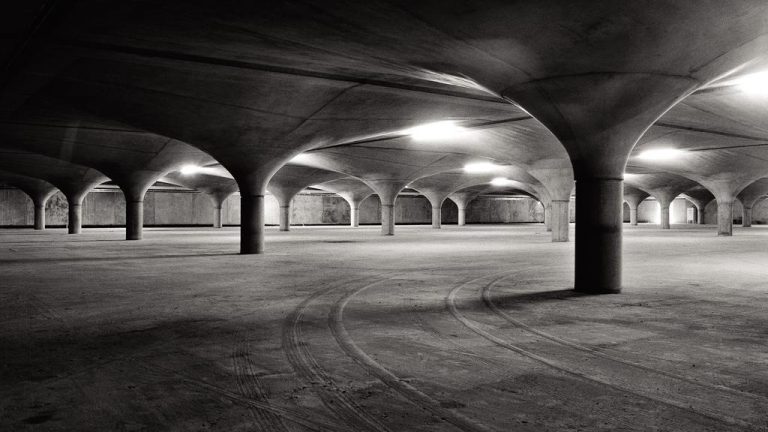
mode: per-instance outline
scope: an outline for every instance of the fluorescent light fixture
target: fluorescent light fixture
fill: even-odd
[[[500,177],[498,177],[491,180],[490,184],[494,186],[509,186],[513,184],[513,181],[506,178]]]
[[[463,170],[467,173],[474,174],[487,173],[494,172],[502,167],[490,162],[478,162],[476,163],[470,163],[464,166]]]
[[[192,175],[203,171],[204,169],[203,167],[192,165],[184,165],[180,170],[181,174],[184,175]]]
[[[313,158],[312,155],[306,153],[302,153],[295,156],[291,159],[290,159],[289,163],[300,164],[307,164],[311,162]]]
[[[739,87],[745,93],[756,95],[768,95],[768,72],[760,72],[747,75],[736,79],[732,82]]]
[[[677,159],[683,155],[685,151],[677,149],[671,148],[658,148],[654,149],[651,149],[644,151],[637,156],[639,159],[651,161],[665,161]]]
[[[438,121],[440,122],[429,123],[404,130],[403,132],[411,136],[415,140],[434,140],[454,138],[463,133],[466,132],[467,129],[458,125],[452,121]]]

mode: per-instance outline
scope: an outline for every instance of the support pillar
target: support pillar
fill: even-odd
[[[660,212],[660,225],[661,229],[670,229],[670,202],[665,200],[659,200]]]
[[[381,235],[387,236],[394,235],[395,225],[395,203],[398,195],[409,181],[399,180],[378,180],[374,181],[366,181],[366,184],[373,189],[380,199],[381,209]]]
[[[742,227],[751,227],[752,225],[752,209],[753,208],[744,206],[743,209]]]
[[[553,203],[549,202],[545,204],[544,205],[544,222],[546,229],[547,233],[552,231],[552,204]]]
[[[721,199],[717,199],[718,219],[718,236],[732,236],[733,230],[733,199],[723,198]]]
[[[458,206],[458,226],[464,226],[466,223],[466,207],[464,207]]]
[[[291,204],[289,200],[287,203],[281,203],[279,207],[279,231],[290,231],[291,217]]]
[[[633,206],[629,203],[630,213],[630,225],[633,226],[637,226],[638,224],[638,207],[637,205]]]
[[[382,202],[381,207],[381,235],[389,236],[394,235],[395,223],[395,209],[394,202],[390,204],[386,204]]]
[[[552,200],[551,205],[551,211],[550,216],[551,222],[552,242],[569,242],[569,210],[570,200]]]
[[[699,225],[703,225],[706,223],[705,220],[705,208],[702,204],[702,206],[697,206],[697,222]]]
[[[435,229],[441,229],[441,207],[432,206],[432,228]]]
[[[350,226],[353,227],[359,227],[359,204],[355,203],[351,203],[350,206]]]
[[[219,205],[214,205],[213,210],[213,228],[215,228],[219,229],[223,227],[222,216],[222,204],[217,204]]]
[[[126,240],[141,240],[143,236],[143,200],[130,200],[126,202]]]
[[[262,254],[264,250],[264,194],[259,195],[245,194],[241,193],[241,254]]]
[[[608,293],[617,293],[621,291],[622,275],[622,229],[623,181],[619,178],[583,178],[576,181],[576,222],[575,269],[575,291],[597,294]]]
[[[46,220],[45,210],[47,198],[41,201],[37,200],[34,201],[34,230],[45,230],[45,218]]]
[[[68,199],[68,224],[67,222],[68,230],[68,234],[80,234],[82,230],[82,200],[78,201]]]

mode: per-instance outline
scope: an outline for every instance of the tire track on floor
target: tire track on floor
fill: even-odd
[[[328,324],[338,344],[347,355],[367,372],[378,379],[385,385],[416,405],[440,419],[466,432],[491,432],[493,429],[457,412],[442,407],[440,402],[401,379],[372,358],[361,349],[357,345],[349,334],[343,322],[343,316],[344,310],[350,300],[360,293],[385,281],[379,281],[348,292],[335,302],[328,316]]]
[[[310,305],[321,297],[342,287],[351,284],[367,281],[363,288],[391,279],[394,275],[383,277],[385,273],[377,275],[336,284],[325,289],[315,292],[299,304],[287,317],[283,329],[282,346],[288,360],[296,372],[298,377],[308,383],[326,408],[356,431],[392,432],[387,427],[360,407],[353,398],[337,387],[333,378],[327,371],[320,366],[302,338],[301,325],[302,319]]]
[[[250,407],[270,412],[296,424],[300,425],[312,431],[319,432],[351,432],[346,429],[341,429],[336,425],[331,425],[323,422],[300,411],[271,405],[266,403],[250,399],[237,393],[215,385],[208,382],[185,375],[176,370],[163,367],[153,363],[145,362],[139,362],[138,365],[151,373],[162,373],[162,376],[173,376],[185,383],[194,386],[230,400],[243,406]]]
[[[634,395],[648,400],[693,413],[713,421],[739,427],[752,429],[756,426],[748,422],[726,415],[721,414],[707,409],[698,408],[661,397],[634,391],[600,378],[564,366],[553,360],[511,343],[484,329],[481,323],[468,318],[461,313],[456,305],[456,295],[470,283],[464,283],[456,287],[446,296],[445,301],[451,315],[469,329],[484,338],[501,347],[536,361],[568,375],[575,376],[581,379],[602,385],[618,391]],[[515,274],[507,274],[502,276],[490,275],[495,278],[487,285],[495,284],[502,280],[510,277]]]
[[[234,368],[236,381],[239,392],[244,396],[251,400],[258,401],[269,405],[269,397],[259,379],[256,377],[247,342],[241,338],[234,348],[231,356]],[[257,409],[249,405],[249,410],[259,428],[265,431],[287,431],[286,427],[279,416],[270,411]]]
[[[535,328],[513,317],[499,308],[491,296],[491,290],[502,280],[496,280],[482,288],[482,298],[483,302],[492,312],[508,322],[523,330],[551,341],[557,344],[596,356],[610,360],[614,362],[655,374],[685,382],[712,391],[723,391],[739,397],[746,397],[761,401],[768,401],[766,397],[752,393],[739,391],[730,387],[703,382],[681,375],[633,362],[607,353],[603,350],[593,348],[565,339]]]

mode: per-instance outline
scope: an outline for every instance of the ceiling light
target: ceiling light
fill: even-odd
[[[471,163],[464,166],[463,170],[467,173],[473,174],[488,173],[495,171],[502,167],[499,166],[490,162],[479,162],[477,163]]]
[[[462,127],[451,121],[439,121],[441,122],[430,123],[404,130],[403,132],[409,135],[416,140],[435,140],[453,138],[467,131],[466,128]]]
[[[491,180],[490,184],[494,186],[511,186],[513,183],[513,181],[506,178],[500,177],[498,177]]]
[[[681,157],[685,152],[682,150],[671,148],[659,148],[655,149],[651,149],[644,151],[637,156],[639,159],[651,161],[663,161],[672,160]]]
[[[184,175],[192,175],[201,172],[205,168],[193,165],[184,165],[180,170],[181,174]]]
[[[768,95],[768,72],[761,72],[747,75],[743,77],[735,79],[733,83],[746,93],[758,95]]]

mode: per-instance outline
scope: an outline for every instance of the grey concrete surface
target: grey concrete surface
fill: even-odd
[[[0,230],[0,259],[3,277],[0,306],[0,414],[1,430],[139,430],[510,431],[624,430],[725,431],[767,430],[768,390],[768,322],[764,278],[768,227],[737,228],[726,242],[699,225],[675,226],[669,232],[652,225],[625,228],[625,288],[622,296],[587,296],[573,292],[573,243],[553,243],[543,225],[444,227],[438,232],[427,226],[400,226],[398,237],[379,237],[379,227],[296,228],[289,233],[266,229],[267,253],[259,256],[236,255],[237,229],[145,229],[145,241],[125,243],[120,229],[93,229],[73,238],[64,230]]]

